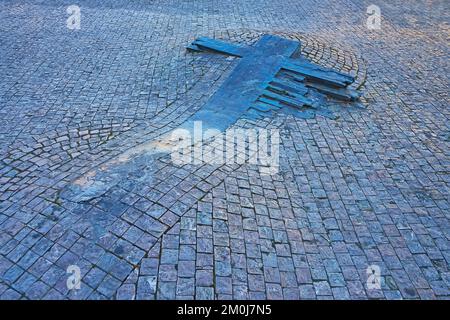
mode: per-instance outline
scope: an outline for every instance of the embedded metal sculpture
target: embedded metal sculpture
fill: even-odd
[[[307,97],[310,87],[328,96],[347,101],[356,101],[359,96],[357,92],[347,87],[356,80],[352,76],[316,65],[301,57],[297,58],[291,57],[299,50],[301,43],[297,41],[289,40],[273,35],[265,35],[253,46],[245,46],[232,44],[202,36],[188,46],[188,50],[200,52],[205,51],[214,52],[241,58],[238,64],[216,93],[211,98],[203,108],[196,113],[190,121],[209,119],[215,128],[224,129],[241,116],[262,117],[266,114],[282,109],[304,118],[310,118],[317,114],[332,117],[332,113]]]

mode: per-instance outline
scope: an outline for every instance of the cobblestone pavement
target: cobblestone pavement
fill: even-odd
[[[278,299],[438,299],[450,298],[449,146],[448,69],[449,4],[445,1],[376,1],[382,13],[381,31],[366,29],[367,8],[373,1],[341,0],[276,1],[156,0],[76,1],[0,1],[0,299]],[[73,185],[83,185],[131,148],[137,148],[179,125],[203,106],[238,62],[220,55],[187,53],[185,47],[198,36],[208,36],[252,45],[264,32],[302,41],[302,53],[313,62],[353,74],[362,96],[360,106],[346,105],[330,100],[329,105],[340,118],[333,120],[319,116],[306,120],[282,114],[256,121],[238,120],[234,128],[277,128],[281,132],[280,171],[273,175],[261,175],[256,165],[193,165],[175,166],[167,155],[147,155],[120,165],[117,177],[107,169],[101,192],[80,200],[70,195]],[[81,7],[81,30],[68,30],[66,8],[73,3]],[[68,265],[81,268],[81,289],[68,290]],[[368,287],[367,267],[377,265],[381,273],[381,290]]]

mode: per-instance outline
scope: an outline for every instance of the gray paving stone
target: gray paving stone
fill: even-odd
[[[133,284],[128,284],[124,283],[121,287],[120,286],[116,293],[116,299],[119,300],[134,300],[136,296],[136,286]]]
[[[115,296],[117,289],[120,287],[121,283],[120,281],[110,275],[107,275],[100,284],[97,289],[99,293],[100,293],[107,297]]]
[[[194,296],[195,289],[194,282],[194,278],[178,278],[177,282],[176,291],[176,295],[179,296]]]
[[[0,297],[1,300],[17,300],[21,298],[21,294],[13,289],[7,289]]]
[[[141,265],[139,271],[141,275],[147,275],[156,276],[158,273],[159,259],[155,258],[144,258],[143,260],[142,258]]]
[[[196,288],[196,294],[195,298],[198,300],[213,300],[214,298],[214,289],[211,287],[202,287],[200,286]]]
[[[325,281],[319,281],[313,283],[316,293],[317,296],[323,296],[330,295],[331,293],[331,289],[329,283]]]
[[[314,285],[301,285],[299,286],[300,294],[300,299],[315,299],[316,297],[315,290],[313,286]]]
[[[179,261],[178,266],[178,276],[181,277],[194,277],[195,275],[195,261]]]
[[[270,283],[266,284],[267,299],[274,300],[282,300],[283,298],[283,294],[281,285],[277,284],[271,284]]]
[[[176,281],[177,273],[177,271],[175,265],[160,265],[159,269],[158,278],[162,281],[168,282],[169,281]]]
[[[36,300],[43,299],[45,295],[50,288],[48,285],[41,281],[36,281],[31,287],[26,290],[26,294],[27,298],[34,300]]]
[[[219,294],[232,294],[232,285],[231,278],[225,277],[216,276],[215,279],[216,288],[215,291]]]
[[[162,300],[171,299],[171,300],[175,299],[176,295],[176,282],[166,282],[162,281],[159,285],[157,291],[157,298]]]
[[[97,267],[93,267],[83,278],[83,282],[84,282],[93,288],[97,288],[97,287],[102,281],[105,277],[107,273]]]

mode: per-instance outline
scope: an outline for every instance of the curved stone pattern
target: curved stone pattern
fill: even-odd
[[[444,72],[448,58],[447,36],[448,2],[430,12],[420,3],[406,7],[391,1],[381,1],[383,16],[382,31],[368,31],[365,24],[368,1],[299,1],[127,1],[79,1],[83,14],[80,31],[66,29],[66,6],[61,2],[26,1],[0,3],[0,75],[0,299],[48,299],[281,298],[285,299],[308,298],[449,298],[449,286],[448,151],[448,75]],[[207,53],[197,54],[187,53],[184,47],[200,35],[252,47],[264,33],[302,42],[302,47],[293,57],[304,56],[313,63],[354,76],[351,88],[360,90],[364,109],[330,99],[326,106],[340,118],[333,120],[322,117],[304,119],[281,113],[255,120],[240,119],[234,128],[277,128],[281,130],[280,173],[265,177],[253,166],[173,165],[167,155],[130,157],[129,166],[111,166],[182,124],[205,105],[236,67],[240,58]],[[71,202],[64,194],[70,187],[87,185],[104,180],[108,187]],[[379,265],[383,279],[381,291],[367,288],[367,266]],[[81,290],[67,290],[67,266],[79,265],[82,276]]]

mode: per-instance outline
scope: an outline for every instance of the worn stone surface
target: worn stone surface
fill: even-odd
[[[289,1],[127,1],[123,0],[99,1],[82,0],[77,3],[81,9],[81,30],[69,30],[66,26],[67,4],[61,0],[44,5],[39,1],[1,2],[0,7],[0,75],[0,299],[300,299],[441,299],[450,297],[450,240],[448,176],[449,154],[448,46],[448,3],[444,1],[420,2],[407,6],[401,1],[379,1],[383,18],[381,31],[366,29],[368,1]],[[167,156],[146,156],[122,165],[118,176],[113,170],[95,180],[103,165],[113,163],[125,152],[176,128],[202,107],[232,71],[238,60],[212,54],[188,54],[184,48],[200,35],[252,46],[266,32],[303,42],[302,53],[317,64],[354,75],[361,94],[362,108],[331,100],[327,102],[339,119],[302,119],[283,114],[253,122],[239,120],[235,127],[281,129],[280,169],[277,175],[262,175],[255,165],[173,165]],[[366,269],[371,265],[379,266],[382,277],[382,290],[368,289]],[[77,265],[81,272],[81,290],[69,290],[66,285],[68,265]],[[79,199],[64,196],[75,185],[81,187],[92,181],[98,183]]]

